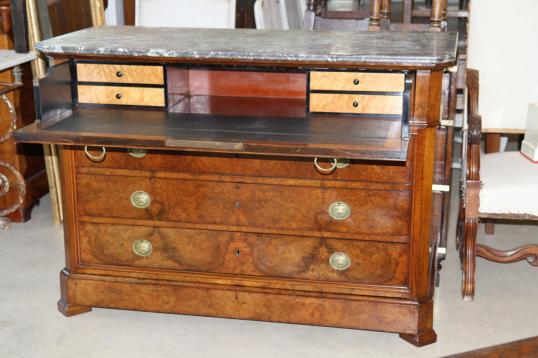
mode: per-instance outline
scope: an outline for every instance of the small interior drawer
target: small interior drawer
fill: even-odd
[[[78,85],[78,95],[79,103],[109,104],[112,105],[133,105],[146,106],[165,107],[165,97],[164,88],[131,87],[117,86],[106,86]]]
[[[405,73],[400,73],[342,72],[312,71],[310,74],[310,90],[331,91],[362,91],[385,92],[404,92],[405,82]]]
[[[163,85],[164,81],[163,66],[157,66],[130,65],[114,64],[103,64],[77,63],[77,78],[79,82],[103,82],[118,83],[141,84]]]
[[[342,94],[324,93],[310,93],[309,112],[338,113],[371,114],[398,115],[402,115],[403,111],[403,96],[381,95]]]

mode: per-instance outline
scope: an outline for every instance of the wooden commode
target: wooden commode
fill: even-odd
[[[101,307],[295,323],[396,332],[416,346],[436,341],[433,325],[433,284],[437,238],[431,236],[435,133],[440,117],[442,71],[455,62],[457,35],[450,33],[329,33],[319,36],[314,32],[102,27],[84,30],[42,42],[36,47],[53,60],[48,76],[40,82],[39,121],[16,132],[19,142],[60,144],[65,216],[66,267],[61,273],[60,311],[68,316]]]

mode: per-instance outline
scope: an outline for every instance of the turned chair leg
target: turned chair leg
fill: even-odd
[[[474,298],[475,284],[476,258],[476,239],[477,235],[478,219],[466,219],[465,222],[461,256],[462,256],[462,282],[461,293],[464,301],[469,301]]]
[[[488,222],[485,223],[485,231],[486,235],[494,235],[495,231],[495,226],[493,222],[488,221]]]

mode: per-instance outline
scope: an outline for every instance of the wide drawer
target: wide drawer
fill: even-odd
[[[87,265],[107,265],[210,273],[233,274],[356,283],[360,284],[405,286],[407,281],[408,265],[408,244],[377,243],[323,238],[267,235],[218,231],[180,229],[88,223],[80,223],[80,262]]]
[[[118,218],[179,223],[223,229],[265,232],[294,233],[300,235],[322,235],[361,239],[368,239],[372,236],[382,236],[373,239],[392,241],[408,241],[411,205],[411,190],[344,189],[336,188],[261,184],[257,183],[227,182],[208,180],[191,180],[163,177],[167,173],[149,173],[143,176],[77,174],[78,213],[82,216]]]
[[[351,160],[348,166],[340,168],[329,174],[322,174],[317,171],[312,158],[299,158],[264,156],[216,154],[195,154],[179,151],[136,150],[119,148],[106,148],[106,154],[103,161],[95,162],[88,158],[83,149],[79,148],[75,153],[75,162],[78,168],[106,168],[177,172],[194,175],[225,175],[250,176],[270,178],[279,178],[352,181],[357,181],[387,183],[411,183],[412,161],[408,159],[407,163],[385,163]],[[102,149],[98,147],[87,148],[91,156],[101,156]],[[331,164],[329,160],[320,160],[319,165],[323,168],[330,168]]]
[[[362,91],[385,92],[404,92],[405,80],[405,74],[401,73],[345,72],[313,71],[310,74],[310,90],[339,91]]]
[[[133,84],[164,85],[164,74],[162,66],[129,65],[117,64],[103,64],[77,63],[77,78],[79,82],[97,82],[120,83]]]
[[[318,93],[311,93],[309,99],[309,112],[336,113],[371,114],[398,115],[402,115],[403,109],[403,97],[400,95],[374,95],[352,94]]]
[[[165,107],[165,93],[163,88],[130,87],[120,86],[106,86],[78,85],[78,97],[79,103],[107,104],[114,105],[129,105],[146,106]]]

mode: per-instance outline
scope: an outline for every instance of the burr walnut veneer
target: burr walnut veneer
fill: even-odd
[[[54,61],[48,76],[40,82],[39,121],[15,133],[20,142],[60,144],[65,219],[66,268],[61,272],[60,311],[68,316],[103,307],[308,324],[396,332],[416,346],[436,341],[432,318],[436,246],[437,238],[431,236],[435,133],[439,124],[442,71],[454,62],[457,37],[449,33],[424,34],[311,33],[295,31],[157,29],[104,27],[90,29],[42,42],[37,47]]]

